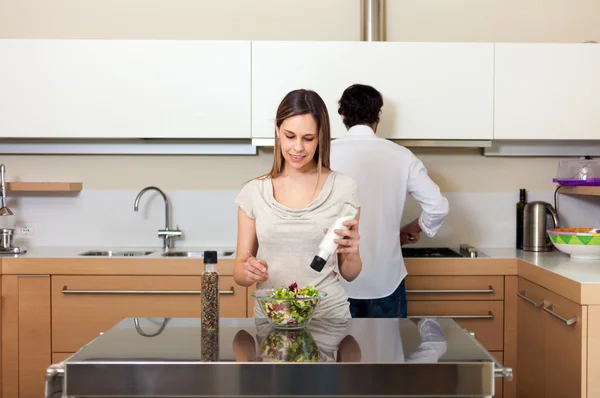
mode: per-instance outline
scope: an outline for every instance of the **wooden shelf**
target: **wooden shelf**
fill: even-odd
[[[561,186],[558,192],[563,194],[582,195],[600,196],[600,186],[576,186],[572,187],[568,186]]]
[[[82,190],[82,182],[7,182],[7,191],[18,192],[78,192]]]

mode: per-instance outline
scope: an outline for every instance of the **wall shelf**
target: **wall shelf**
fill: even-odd
[[[7,182],[7,191],[11,192],[78,192],[82,190],[83,183],[79,182]]]
[[[558,192],[563,194],[582,195],[600,196],[600,186],[561,186]]]

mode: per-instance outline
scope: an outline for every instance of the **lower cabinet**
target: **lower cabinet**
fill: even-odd
[[[2,281],[2,397],[9,398],[35,398],[44,396],[46,370],[51,363],[51,307],[50,292],[51,278],[47,275],[3,275]]]
[[[53,276],[52,281],[52,352],[61,353],[74,352],[98,336],[100,332],[107,330],[124,318],[135,317],[157,318],[166,317],[201,317],[200,289],[201,276]],[[220,276],[220,316],[243,318],[247,317],[246,289],[235,284],[232,276]]]
[[[476,339],[489,351],[503,351],[504,306],[502,301],[409,301],[408,306],[408,316],[413,317],[419,317],[423,316],[432,317],[448,317],[454,319],[458,325],[469,331],[474,333]]]
[[[519,371],[517,381],[517,397],[530,398],[541,398],[588,397],[587,388],[587,306],[582,306],[552,292],[523,278],[519,278],[518,302],[517,360]]]
[[[53,363],[61,362],[124,318],[140,317],[157,318],[186,317],[197,317],[201,316],[200,276],[93,276],[3,275],[2,280],[2,373],[2,397],[15,398],[36,398],[44,396],[46,369]],[[221,317],[247,317],[247,296],[246,289],[235,284],[232,276],[220,276],[220,301]]]

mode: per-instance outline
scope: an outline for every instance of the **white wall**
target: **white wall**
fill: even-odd
[[[173,200],[174,219],[186,233],[185,245],[235,244],[235,211],[232,200],[241,183],[268,170],[272,159],[271,150],[261,150],[258,156],[10,156],[0,155],[0,162],[7,165],[7,181],[83,181],[85,190],[78,197],[32,196],[11,197],[11,208],[24,222],[39,226],[39,234],[26,242],[30,245],[160,245],[156,232],[163,224],[160,201],[153,200],[146,219],[133,211],[133,200],[140,189],[148,185],[156,185],[168,191]],[[182,39],[359,40],[360,0],[136,0],[0,0],[0,37],[43,38]],[[468,41],[565,42],[600,41],[600,1],[591,0],[387,0],[387,41]],[[478,150],[460,149],[416,150],[434,179],[448,196],[452,205],[452,213],[445,227],[435,240],[421,243],[429,245],[455,245],[465,242],[481,246],[513,246],[514,205],[519,188],[525,188],[550,201],[554,187],[551,181],[559,158],[484,158]],[[598,203],[572,198],[564,207],[567,219],[576,227],[589,219],[598,220]],[[418,210],[409,206],[407,218],[413,217]]]

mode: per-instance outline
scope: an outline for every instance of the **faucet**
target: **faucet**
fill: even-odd
[[[174,230],[170,228],[170,219],[169,202],[166,195],[162,190],[158,188],[153,186],[149,186],[141,190],[138,194],[135,200],[134,205],[134,211],[138,211],[139,206],[139,202],[144,193],[149,190],[155,190],[163,197],[165,204],[165,228],[158,231],[158,236],[163,238],[164,242],[163,249],[165,252],[172,248],[174,243],[174,238],[182,236],[182,232],[179,228],[179,226]]]

